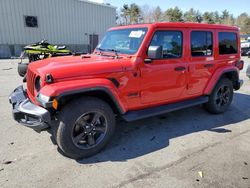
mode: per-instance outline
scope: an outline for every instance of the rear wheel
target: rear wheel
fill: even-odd
[[[88,157],[97,153],[104,148],[113,135],[115,128],[115,120],[113,112],[109,105],[105,102],[97,98],[86,97],[79,100],[73,101],[66,106],[64,108],[61,112],[59,119],[60,123],[57,132],[57,143],[59,147],[63,152],[67,156],[76,159]]]
[[[225,112],[227,110],[231,103],[233,98],[233,86],[232,81],[226,78],[222,78],[217,84],[212,93],[209,97],[209,101],[204,105],[207,111],[211,113],[218,114]]]

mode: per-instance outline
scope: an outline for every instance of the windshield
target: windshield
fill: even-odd
[[[112,30],[107,32],[102,41],[97,47],[96,50],[103,51],[111,51],[119,53],[128,54],[135,54],[138,50],[146,34],[147,30],[147,28],[132,28],[128,29]]]

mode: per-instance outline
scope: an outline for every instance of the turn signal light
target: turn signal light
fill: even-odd
[[[58,107],[58,101],[55,99],[53,99],[52,103],[52,107],[55,109],[59,108]]]

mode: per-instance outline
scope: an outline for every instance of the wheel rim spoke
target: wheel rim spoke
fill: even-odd
[[[78,148],[83,149],[88,149],[94,147],[103,141],[107,131],[107,121],[104,115],[104,114],[101,113],[97,111],[91,111],[84,114],[76,120],[75,125],[73,129],[72,136],[73,142]]]
[[[95,129],[96,132],[104,133],[106,129],[104,126],[96,126]]]
[[[91,122],[92,125],[96,125],[97,123],[101,123],[99,122],[101,115],[97,113],[94,113],[94,115]]]
[[[93,134],[89,134],[91,135],[88,135],[88,142],[87,140],[88,145],[92,146],[95,145],[96,142]]]
[[[228,86],[224,86],[222,87],[218,90],[217,95],[215,100],[217,105],[219,106],[217,107],[222,107],[226,105],[227,105],[228,101],[229,103],[230,97],[230,90]]]
[[[221,107],[223,102],[220,98],[218,105]]]
[[[82,133],[81,133],[75,137],[74,136],[74,141],[75,143],[79,143],[79,141],[83,139],[86,135],[83,131]]]
[[[83,118],[85,117],[81,117],[77,122],[76,124],[80,126],[86,125],[87,121]]]
[[[230,90],[228,88],[224,93],[224,95],[229,96],[230,92]]]

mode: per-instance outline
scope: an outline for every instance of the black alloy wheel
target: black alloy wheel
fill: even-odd
[[[107,121],[104,115],[99,112],[95,111],[91,112],[88,112],[84,114],[80,117],[76,121],[72,131],[72,137],[74,144],[78,147],[82,149],[87,149],[93,147],[97,145],[102,141],[105,136],[107,132]]]
[[[230,88],[227,86],[224,85],[220,87],[217,93],[216,104],[219,108],[224,106],[228,104],[230,100],[231,93],[230,92]]]
[[[225,112],[229,107],[233,99],[234,90],[232,81],[227,78],[223,78],[219,80],[209,97],[209,100],[204,106],[208,112],[215,114],[219,114]]]
[[[67,156],[71,158],[78,159],[86,158],[95,154],[102,150],[108,143],[111,139],[114,133],[115,129],[115,116],[111,107],[104,101],[98,98],[92,97],[81,97],[74,100],[70,102],[62,108],[58,117],[59,123],[58,129],[56,131],[55,138],[60,150]]]

